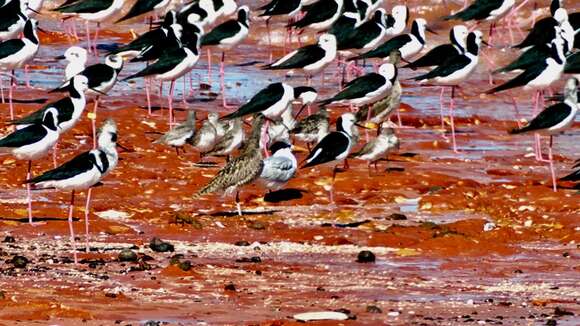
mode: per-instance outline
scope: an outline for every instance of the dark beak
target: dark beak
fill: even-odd
[[[489,43],[484,40],[482,40],[482,44],[488,47],[492,47]]]
[[[27,9],[39,15],[41,15],[41,13],[33,9],[29,6],[27,6]]]
[[[39,27],[37,27],[37,30],[45,34],[49,34],[51,33]]]
[[[130,149],[117,142],[116,146],[117,145],[120,148],[124,150],[126,152],[134,152],[134,150],[132,149]]]
[[[93,88],[88,88],[91,90],[102,95],[105,95],[106,97],[107,94],[98,90]]]
[[[435,35],[438,35],[438,33],[434,31],[434,30],[427,26],[425,28],[427,29],[425,30]]]
[[[57,60],[63,60],[67,58],[63,55],[59,56],[58,56],[53,59]]]
[[[298,112],[295,116],[295,118],[298,118],[304,109],[305,108],[308,106],[305,104],[303,105],[302,106]]]

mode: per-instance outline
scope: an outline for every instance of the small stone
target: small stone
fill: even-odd
[[[192,266],[191,262],[189,261],[183,261],[178,264],[178,267],[183,271],[187,271],[191,270]]]
[[[407,220],[407,218],[404,214],[394,213],[387,217],[387,220],[397,220],[395,221]]]
[[[563,316],[574,316],[574,313],[570,311],[564,310],[563,308],[557,307],[556,306],[554,313],[554,315],[558,317]]]
[[[566,258],[570,257],[570,254],[567,252],[565,252],[561,255]]]
[[[145,322],[144,326],[161,326],[161,322],[159,321],[154,321],[150,320],[150,321]]]
[[[370,305],[366,307],[366,312],[375,314],[379,314],[382,313],[382,309],[374,305]]]
[[[485,224],[483,228],[484,232],[488,232],[494,230],[496,228],[496,224],[492,222],[489,222]]]
[[[173,252],[175,247],[171,244],[160,239],[156,237],[152,239],[150,243],[150,247],[153,251],[158,252]]]
[[[238,246],[250,246],[250,243],[247,241],[238,241],[233,245]]]
[[[230,282],[229,284],[225,285],[224,290],[227,291],[235,292],[236,290],[236,288],[234,284]]]
[[[6,298],[6,294],[5,291],[0,291],[0,300],[4,300]]]
[[[368,263],[375,262],[376,259],[375,254],[370,251],[366,250],[360,251],[357,257],[357,262],[362,263]]]
[[[123,249],[118,255],[118,260],[121,262],[135,262],[138,260],[138,256],[137,255],[133,250],[129,249]]]
[[[252,229],[257,230],[264,230],[266,229],[266,225],[263,223],[259,221],[254,221],[248,226]]]
[[[15,243],[15,238],[12,236],[6,236],[2,242],[5,243]]]
[[[524,226],[527,227],[531,227],[533,225],[533,221],[531,220],[527,220],[524,222]]]
[[[29,261],[26,257],[17,255],[13,257],[12,261],[11,261],[15,268],[25,268],[29,262]]]
[[[391,317],[398,317],[400,314],[400,312],[396,311],[390,311],[387,315]]]
[[[554,319],[548,319],[546,323],[547,326],[555,326],[557,325],[557,321]]]
[[[169,262],[171,265],[175,265],[179,264],[184,257],[184,255],[182,254],[176,254],[171,257]]]

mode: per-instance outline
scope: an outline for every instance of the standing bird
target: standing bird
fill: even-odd
[[[23,30],[28,19],[26,12],[28,5],[27,1],[13,0],[5,0],[4,6],[1,7],[0,14],[0,40],[8,40],[16,38]]]
[[[400,145],[400,142],[393,129],[387,124],[383,124],[379,130],[379,135],[366,144],[358,151],[350,155],[350,157],[368,162],[369,177],[371,174],[371,165],[374,164],[375,170],[376,172],[378,161],[385,158],[388,159],[388,153],[394,149],[398,149]]]
[[[239,188],[245,185],[252,183],[258,179],[261,174],[264,165],[262,153],[260,149],[260,136],[263,132],[265,116],[259,114],[254,117],[251,134],[245,146],[242,150],[240,156],[230,160],[217,174],[211,181],[194,195],[194,199],[198,199],[205,195],[216,192],[223,192],[225,196],[236,192],[235,199],[238,215],[242,215],[241,204],[239,198]]]
[[[73,223],[73,216],[75,193],[77,191],[87,190],[87,197],[85,209],[85,231],[86,251],[89,252],[89,222],[90,206],[92,187],[98,183],[115,168],[118,162],[118,154],[116,149],[117,143],[117,127],[113,120],[107,119],[100,130],[99,135],[98,148],[85,152],[75,157],[71,160],[58,167],[32,179],[28,178],[25,183],[29,186],[31,185],[36,189],[46,189],[55,188],[61,190],[71,191],[71,199],[69,208],[68,221],[70,235],[70,239],[73,249],[74,263],[77,264],[78,262]]]
[[[559,180],[564,181],[569,181],[576,182],[580,181],[580,160],[576,160],[575,164],[573,167],[573,169],[577,169],[576,170],[565,176],[559,179]]]
[[[39,39],[36,31],[38,24],[37,20],[30,19],[26,21],[23,33],[23,39],[12,39],[0,43],[0,70],[12,70],[9,92],[9,97],[10,119],[14,119],[13,103],[12,102],[13,90],[15,82],[15,75],[14,70],[23,66],[24,66],[36,56],[39,46]],[[19,0],[11,0],[15,2]]]
[[[553,184],[553,191],[557,192],[556,174],[554,169],[552,149],[553,141],[553,136],[561,133],[572,125],[579,108],[578,101],[578,91],[579,83],[576,78],[569,78],[566,84],[564,91],[565,100],[549,107],[540,113],[525,126],[511,130],[509,134],[517,134],[531,132],[547,134],[550,138],[549,145],[549,161]]]
[[[102,0],[98,1],[92,0],[82,0],[63,7],[59,7],[53,10],[61,13],[66,16],[77,17],[85,20],[87,44],[87,49],[94,54],[98,55],[97,48],[98,36],[101,22],[103,22],[109,19],[118,13],[123,7],[125,0]],[[96,22],[97,25],[93,41],[91,43],[91,35],[89,27],[89,22]]]
[[[314,31],[327,31],[340,16],[343,10],[344,0],[320,0],[302,8],[306,12],[302,18],[295,22],[288,24],[288,27],[293,27],[299,29],[306,29]]]
[[[326,108],[322,108],[316,113],[308,116],[297,123],[297,125],[289,132],[293,135],[299,140],[307,144],[309,148],[313,144],[319,143],[329,132],[329,114]]]
[[[558,8],[553,13],[553,17],[548,17],[537,22],[525,38],[518,44],[511,47],[525,50],[531,47],[537,45],[547,44],[556,38],[560,31],[555,28],[569,25],[568,19],[569,19],[566,9]],[[574,34],[564,36],[571,37],[570,47],[574,42]]]
[[[348,52],[352,54],[357,54],[367,52],[374,49],[382,42],[383,42],[386,35],[386,12],[383,8],[376,10],[372,19],[362,24],[351,32],[350,35],[337,44],[337,49],[342,52]]]
[[[196,127],[196,110],[188,110],[186,121],[176,126],[154,142],[156,144],[165,144],[174,147],[177,154],[179,157],[179,149],[183,147],[194,135]]]
[[[349,59],[349,60],[353,60],[373,58],[387,58],[393,50],[399,50],[401,53],[402,60],[408,60],[410,59],[421,51],[425,45],[425,31],[436,33],[428,27],[425,19],[419,18],[412,23],[411,33],[399,35],[392,38],[375,49],[366,53]]]
[[[333,188],[336,175],[338,171],[338,163],[342,162],[346,160],[354,144],[353,137],[354,128],[356,128],[356,117],[351,113],[343,113],[336,121],[337,130],[326,135],[314,148],[303,162],[307,162],[300,168],[306,168],[328,163],[334,163],[335,167],[333,168],[332,185],[329,194],[330,203],[334,203],[334,199]]]
[[[438,66],[429,72],[425,74],[412,78],[423,83],[427,82],[443,86],[451,86],[450,115],[452,135],[452,143],[454,152],[458,152],[455,134],[454,116],[455,96],[455,89],[471,75],[479,63],[479,54],[482,41],[482,33],[479,31],[474,31],[469,34],[466,41],[466,50],[463,55],[452,57],[446,62]],[[443,105],[442,101],[443,93],[441,99],[441,106]]]
[[[306,75],[309,87],[310,86],[312,76],[320,72],[337,57],[337,49],[336,36],[329,34],[323,34],[318,38],[318,43],[302,47],[290,53],[271,64],[265,66],[263,69],[272,70],[302,70]]]
[[[26,180],[31,178],[32,161],[44,157],[48,152],[57,142],[59,137],[58,126],[58,111],[54,108],[49,108],[44,114],[41,123],[36,123],[17,130],[1,138],[0,139],[0,152],[7,152],[12,154],[19,160],[28,160],[28,167]],[[27,192],[28,214],[29,223],[33,225],[32,209],[30,185],[27,184]]]
[[[220,84],[222,96],[222,104],[224,108],[231,108],[227,103],[225,91],[225,51],[230,50],[239,44],[248,36],[249,30],[250,12],[248,6],[243,6],[238,9],[237,19],[229,20],[219,25],[201,38],[201,46],[216,46],[222,50],[222,53],[220,65]],[[208,50],[208,57],[212,55]]]
[[[68,61],[65,71],[64,81],[68,81],[74,76],[80,73],[85,70],[85,66],[87,61],[88,53],[86,49],[76,46],[72,46],[65,51],[64,55],[56,57],[57,60],[63,60],[63,59]]]
[[[418,59],[402,67],[403,68],[409,68],[413,69],[436,66],[443,64],[448,58],[461,55],[465,52],[466,43],[466,39],[469,33],[468,29],[463,25],[455,25],[449,32],[450,43],[439,45],[429,51],[429,52]]]
[[[171,1],[169,0],[137,0],[135,4],[131,8],[127,14],[117,21],[117,23],[122,22],[141,15],[151,12],[155,15],[158,15],[164,12],[167,8]],[[150,17],[150,21],[152,21],[152,17]]]
[[[224,136],[219,139],[215,144],[212,149],[204,154],[204,156],[226,156],[226,161],[230,161],[230,156],[233,151],[239,148],[242,144],[244,140],[244,133],[241,118],[237,118],[230,121],[230,128],[226,131]]]
[[[292,152],[293,146],[289,143],[285,141],[279,141],[273,143],[270,147],[271,156],[263,160],[263,167],[260,176],[260,180],[264,187],[271,191],[277,191],[283,188],[287,184],[289,180],[295,176],[298,166],[297,160]]]
[[[214,112],[210,112],[208,115],[208,119],[203,122],[201,128],[195,132],[193,137],[189,138],[188,142],[199,152],[200,157],[200,161],[202,161],[205,153],[212,150],[218,140],[218,135],[215,123],[211,120],[215,120],[212,116],[218,115]]]
[[[233,14],[238,9],[235,0],[201,0],[199,1],[192,1],[182,7],[179,11],[177,16],[179,22],[188,21],[189,23],[198,25],[202,27],[208,26],[214,24],[216,20],[223,16],[227,17]]]
[[[404,5],[395,5],[391,11],[391,14],[387,16],[387,35],[395,36],[403,33],[407,25],[410,16],[408,7]]]

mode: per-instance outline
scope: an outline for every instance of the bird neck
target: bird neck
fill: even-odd
[[[421,44],[425,44],[425,33],[424,28],[420,28],[418,23],[414,22],[412,27],[411,34],[416,37]]]
[[[244,149],[244,153],[248,153],[250,152],[257,151],[261,153],[260,148],[260,141],[264,125],[264,119],[265,118],[261,117],[255,119],[252,128],[251,134],[249,138],[245,148]]]

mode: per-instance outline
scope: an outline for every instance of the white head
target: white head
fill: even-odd
[[[353,133],[353,129],[357,121],[355,116],[354,114],[349,112],[350,113],[345,113],[340,116],[337,121],[337,130],[345,132],[350,135],[354,134]]]
[[[215,112],[212,112],[208,113],[208,121],[214,125],[218,123],[219,118],[219,114]]]
[[[56,131],[58,127],[58,112],[55,107],[50,107],[44,112],[43,116],[42,125],[46,127],[48,129],[54,131]]]
[[[554,15],[554,19],[560,24],[561,24],[566,21],[568,21],[568,14],[565,8],[560,8],[558,9],[557,9]]]
[[[123,60],[120,56],[112,54],[113,55],[108,55],[105,59],[105,64],[109,66],[114,69],[121,69],[123,66]]]
[[[381,25],[386,26],[386,10],[382,8],[380,8],[376,10],[374,14],[375,16],[373,17],[379,21]]]
[[[578,79],[574,78],[571,78],[567,80],[564,91],[565,97],[565,99],[572,102],[573,103],[578,103],[578,91],[579,83]]]
[[[294,90],[294,95],[296,100],[300,99],[303,105],[307,105],[311,104],[315,102],[318,96],[317,92],[314,88],[306,86],[303,86],[299,87],[295,87]]]
[[[72,77],[72,84],[75,89],[76,90],[81,93],[83,93],[87,90],[89,89],[89,82],[87,77],[82,75],[77,75]]]
[[[336,49],[337,45],[336,37],[334,35],[325,33],[327,34],[322,34],[319,38],[318,43],[320,47],[326,50]]]
[[[221,11],[222,15],[226,16],[230,16],[234,14],[235,13],[237,9],[237,5],[235,1],[236,0],[224,0],[224,5],[221,9]]]
[[[427,25],[427,21],[425,19],[421,18],[417,18],[416,20],[415,18],[414,24],[416,24],[418,31],[423,38],[424,38],[425,33]]]
[[[28,3],[27,8],[25,12],[28,17],[33,17],[37,15],[38,13],[42,8],[43,2],[45,0],[28,0]]]
[[[109,117],[103,124],[99,130],[98,137],[98,148],[107,151],[114,151],[116,154],[117,138],[117,127],[115,121]]]
[[[460,46],[464,50],[466,46],[465,42],[466,42],[467,35],[469,34],[469,31],[467,27],[463,25],[457,25],[452,28],[450,35],[450,39],[451,43]]]
[[[73,63],[85,64],[87,60],[88,54],[87,50],[81,47],[77,46],[72,46],[65,51],[64,56],[64,57],[68,62]]]
[[[402,33],[406,26],[409,18],[409,12],[408,8],[404,5],[396,5],[398,6],[394,6],[391,12],[391,16],[395,19],[395,22],[392,33],[394,34],[398,34]]]

